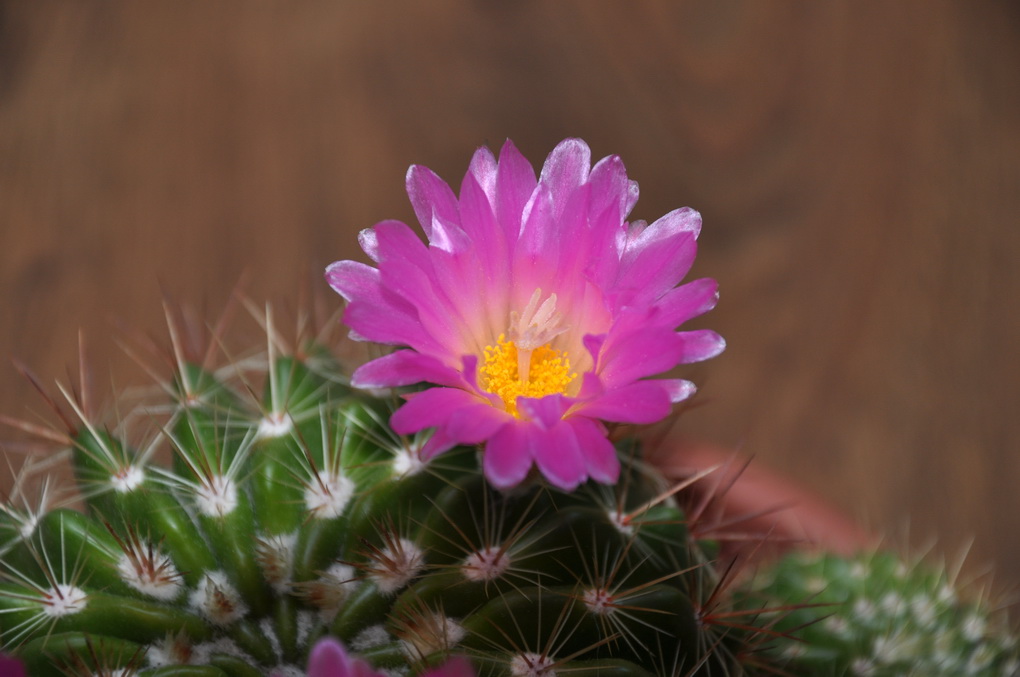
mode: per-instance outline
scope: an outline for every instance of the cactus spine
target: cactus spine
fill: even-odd
[[[747,594],[766,607],[775,607],[780,601],[801,600],[811,604],[773,615],[778,638],[769,649],[777,664],[796,675],[873,675],[877,677],[912,675],[932,677],[1012,677],[1020,673],[1020,645],[986,600],[963,597],[945,567],[922,562],[910,563],[890,552],[869,552],[846,558],[824,553],[793,553],[760,574],[747,587]]]
[[[333,635],[377,668],[396,674],[420,674],[454,654],[468,656],[478,674],[529,677],[564,675],[662,676],[763,674],[828,675],[974,675],[1008,677],[1018,672],[1016,639],[1000,628],[985,604],[965,602],[942,570],[907,566],[888,552],[850,558],[795,553],[735,588],[712,544],[695,540],[662,477],[642,462],[637,444],[618,442],[624,473],[615,487],[590,483],[569,494],[534,478],[510,491],[493,490],[480,472],[477,449],[461,448],[424,463],[419,454],[425,437],[399,437],[387,425],[396,395],[355,393],[325,342],[301,341],[289,352],[267,313],[268,350],[215,368],[182,349],[171,321],[173,377],[120,420],[100,421],[68,390],[63,391],[73,415],[60,412],[66,432],[19,425],[63,444],[73,461],[84,512],[75,511],[47,476],[51,460],[34,459],[0,508],[0,642],[36,675],[300,676],[316,639]]]
[[[270,347],[266,355],[210,370],[175,346],[175,374],[161,390],[167,402],[147,402],[123,421],[104,426],[67,394],[77,418],[66,435],[86,512],[50,504],[28,508],[8,500],[0,514],[3,564],[0,574],[0,625],[4,649],[26,660],[31,675],[82,674],[208,675],[302,674],[309,648],[320,635],[335,635],[378,667],[417,673],[455,651],[468,656],[482,674],[541,675],[564,671],[620,675],[683,674],[732,664],[733,640],[707,633],[695,610],[698,597],[716,581],[703,555],[692,551],[681,514],[632,445],[621,445],[626,475],[616,487],[590,486],[568,494],[535,480],[503,493],[483,480],[475,449],[460,449],[424,463],[417,454],[424,440],[396,437],[387,426],[392,394],[378,399],[350,390],[336,361],[321,345],[310,343],[289,354],[277,354],[279,339],[268,321]],[[147,432],[139,437],[128,426],[148,419]]]

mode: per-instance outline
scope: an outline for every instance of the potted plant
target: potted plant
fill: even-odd
[[[354,338],[387,347],[352,372],[307,321],[292,335],[279,331],[270,311],[260,316],[263,351],[227,349],[217,326],[201,351],[183,343],[181,323],[170,314],[169,380],[118,419],[100,418],[70,389],[50,401],[59,425],[15,424],[68,450],[85,512],[76,511],[50,490],[31,500],[23,486],[45,487],[32,461],[0,513],[0,629],[4,649],[25,661],[31,674],[248,675],[496,674],[529,677],[550,675],[896,674],[920,666],[926,651],[942,674],[1007,674],[1016,668],[1016,641],[995,628],[985,607],[960,600],[941,573],[907,567],[891,555],[851,552],[869,543],[843,519],[837,532],[802,492],[783,514],[790,492],[759,470],[696,447],[650,445],[631,433],[663,419],[695,392],[693,383],[660,375],[677,365],[711,358],[725,348],[715,331],[676,329],[715,306],[717,284],[708,278],[681,283],[694,258],[701,218],[693,209],[677,209],[652,223],[628,220],[638,192],[617,156],[592,164],[587,144],[570,138],[555,148],[537,174],[513,145],[476,151],[457,194],[428,168],[411,167],[406,186],[426,241],[404,224],[389,220],[361,233],[360,244],[373,265],[341,260],[327,268],[326,279],[345,299],[344,320]],[[833,548],[747,567],[763,542],[801,552],[802,536]],[[915,630],[938,627],[930,643]]]

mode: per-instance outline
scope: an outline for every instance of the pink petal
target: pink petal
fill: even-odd
[[[594,363],[593,372],[601,368],[600,357],[607,338],[607,334],[586,334],[583,338],[583,343],[584,347],[591,357]]]
[[[406,178],[406,188],[416,215],[430,243],[450,251],[447,241],[450,231],[459,230],[460,218],[458,202],[451,188],[431,170],[422,166],[414,165],[409,168]]]
[[[606,428],[598,421],[580,416],[569,418],[568,422],[573,428],[584,457],[586,469],[590,477],[597,482],[605,484],[615,484],[619,478],[620,466],[615,447],[607,438]]]
[[[525,417],[544,429],[551,429],[560,422],[572,403],[562,395],[554,394],[539,398],[518,397],[517,404],[518,409]]]
[[[682,363],[686,364],[706,360],[719,355],[726,348],[726,342],[720,335],[711,330],[703,329],[704,330],[683,331],[678,334],[683,341],[683,358]]]
[[[310,654],[308,668],[308,677],[353,677],[351,660],[347,655],[342,644],[331,636],[321,640],[315,645]]]
[[[490,149],[485,146],[481,146],[476,151],[471,160],[465,180],[470,176],[481,187],[484,193],[488,197],[490,205],[495,203],[496,180],[498,167],[496,159]],[[462,221],[466,223],[467,219],[462,211]],[[463,184],[460,195],[463,201]]]
[[[456,446],[458,441],[447,435],[443,428],[436,428],[426,442],[421,448],[419,452],[420,458],[425,462],[429,461],[436,456]]]
[[[333,262],[325,269],[325,277],[330,286],[346,300],[350,301],[356,298],[366,298],[381,299],[379,288],[380,275],[379,270],[363,263],[348,260]]]
[[[586,255],[587,275],[600,286],[608,287],[618,276],[619,258],[616,254],[617,240],[625,230],[624,219],[632,206],[630,190],[632,186],[636,200],[636,184],[628,181],[622,161],[615,155],[601,160],[593,169],[589,178],[589,203],[587,209],[592,231],[590,248]]]
[[[378,224],[373,228],[375,244],[381,264],[380,269],[384,278],[386,274],[386,266],[395,261],[403,261],[416,264],[424,269],[429,266],[429,256],[427,247],[410,227],[399,221],[386,221]]]
[[[444,425],[454,410],[464,407],[469,407],[483,401],[478,396],[457,388],[438,387],[427,389],[407,396],[407,401],[392,415],[390,423],[394,431],[399,434],[409,434],[428,428]]]
[[[658,382],[662,384],[667,390],[671,402],[675,404],[685,400],[694,395],[697,390],[695,384],[689,381],[681,379],[659,379]]]
[[[608,338],[601,354],[599,374],[606,387],[611,389],[632,381],[664,372],[683,362],[687,354],[687,340],[672,330],[652,327],[643,330],[639,327],[627,333]]]
[[[558,230],[553,208],[553,196],[550,188],[541,183],[524,210],[523,221],[515,255],[514,266],[515,272],[523,268],[533,266],[540,261],[550,264],[555,261],[562,241]]]
[[[471,253],[477,257],[465,265],[471,265],[478,274],[484,277],[486,284],[486,290],[490,295],[497,289],[506,289],[510,286],[508,246],[503,230],[497,226],[491,204],[483,189],[469,174],[465,178],[461,192],[461,208],[466,232],[474,238],[474,247]]]
[[[537,184],[533,168],[517,149],[508,139],[500,151],[496,181],[496,199],[494,205],[497,220],[503,228],[509,243],[515,242],[521,227],[521,220],[524,208]]]
[[[587,478],[587,465],[574,430],[571,426],[561,421],[549,429],[543,430],[533,426],[528,426],[528,434],[532,437],[535,461],[539,469],[549,482],[565,491],[572,491]]]
[[[446,347],[441,353],[454,354],[460,353],[463,347],[461,337],[470,334],[460,308],[451,304],[444,296],[438,294],[432,280],[428,274],[415,264],[402,260],[389,262],[384,271],[384,282],[388,291],[392,294],[407,301],[416,309],[417,319],[422,328],[437,344]]]
[[[631,183],[628,179],[624,165],[619,156],[609,156],[599,161],[592,169],[589,178],[591,187],[590,218],[596,225],[615,230],[621,226],[629,210]]]
[[[501,409],[494,408],[490,403],[476,400],[477,404],[462,406],[451,413],[444,427],[444,433],[461,444],[478,444],[490,438],[498,429],[507,424],[513,422],[513,416]]]
[[[383,286],[379,270],[358,262],[350,261],[337,261],[326,268],[326,278],[334,289],[349,301],[343,320],[351,329],[353,334],[364,339],[394,345],[405,345],[420,349],[438,349],[439,345],[421,325],[416,309],[406,298],[402,298]]]
[[[439,667],[424,673],[423,677],[475,677],[475,671],[471,664],[466,658],[460,656],[456,656],[449,659],[446,663]]]
[[[378,245],[374,229],[368,228],[359,232],[358,237],[359,245],[369,258],[377,263],[379,262]]]
[[[653,423],[670,414],[672,402],[672,396],[677,393],[674,384],[663,384],[659,379],[635,382],[606,392],[592,401],[584,403],[577,408],[578,413],[585,417],[617,422],[641,424]]]
[[[493,486],[503,489],[517,485],[526,477],[533,461],[534,453],[531,437],[526,433],[525,426],[515,422],[506,425],[494,434],[487,444],[483,457],[483,468],[485,476]]]
[[[363,340],[368,340],[391,345],[405,345],[427,353],[435,353],[441,350],[440,346],[428,332],[424,330],[419,320],[387,301],[379,304],[363,301],[351,302],[345,311],[343,321]]]
[[[7,677],[26,677],[26,672],[24,664],[17,659],[0,656],[0,675]]]
[[[359,388],[380,388],[405,386],[423,382],[452,386],[463,385],[464,379],[460,371],[444,364],[434,357],[409,350],[399,350],[365,364],[355,371],[352,377],[352,386]]]
[[[620,288],[635,291],[640,299],[654,300],[667,290],[676,286],[688,271],[694,260],[696,252],[696,240],[701,224],[700,214],[688,207],[671,212],[629,238],[622,256],[617,284]]]
[[[539,182],[550,190],[553,200],[557,207],[556,214],[561,213],[566,202],[572,192],[586,181],[591,167],[591,153],[586,143],[580,139],[572,138],[560,142],[549,155],[542,169]]]
[[[471,309],[464,304],[452,302],[442,291],[432,267],[428,250],[407,226],[397,221],[376,227],[376,233],[381,261],[382,283],[393,294],[403,299],[416,309],[418,318],[424,329],[439,344],[446,347],[451,352],[459,352],[462,347],[461,337],[471,335],[463,313]]]
[[[709,278],[702,278],[677,287],[664,294],[655,304],[660,314],[662,325],[674,328],[691,319],[697,317],[714,308],[719,298],[717,281]]]

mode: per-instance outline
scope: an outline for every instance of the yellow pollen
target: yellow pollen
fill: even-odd
[[[551,348],[547,345],[540,346],[531,351],[526,380],[521,378],[517,346],[501,333],[495,345],[485,347],[484,364],[480,369],[482,387],[488,392],[497,395],[503,400],[506,411],[520,419],[515,402],[519,396],[538,398],[557,393],[564,393],[576,374],[571,373],[569,361],[566,353]]]

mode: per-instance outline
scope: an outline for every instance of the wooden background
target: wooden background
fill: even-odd
[[[49,384],[75,365],[79,327],[89,340],[89,363],[119,379],[131,366],[112,338],[117,320],[157,335],[163,332],[160,285],[179,300],[219,312],[245,270],[252,298],[295,301],[302,287],[319,286],[322,267],[334,259],[358,256],[353,234],[383,218],[414,218],[402,189],[407,165],[425,163],[457,184],[476,145],[512,138],[536,164],[565,135],[583,136],[598,156],[619,153],[643,191],[634,216],[651,220],[676,206],[694,205],[706,218],[696,275],[719,278],[722,302],[703,322],[729,339],[724,356],[684,372],[702,384],[702,407],[683,418],[682,434],[754,453],[758,459],[818,488],[872,528],[955,554],[973,538],[970,571],[992,566],[1001,585],[1020,583],[1020,365],[1020,6],[1011,1],[781,2],[722,0],[643,2],[433,0],[428,2],[0,2],[0,378],[0,411],[29,418],[46,408],[6,359],[17,356]]]

